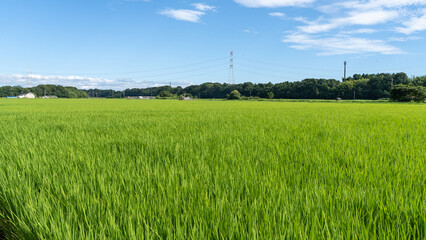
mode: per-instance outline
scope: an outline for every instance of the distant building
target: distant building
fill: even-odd
[[[35,94],[34,94],[30,92],[30,93],[21,94],[16,97],[19,98],[31,98],[32,99],[36,97]]]
[[[143,99],[147,100],[151,99],[155,99],[155,96],[139,96],[139,99]]]
[[[146,100],[155,99],[155,96],[128,96],[127,99],[137,99]]]
[[[8,96],[5,98],[18,98],[15,96]]]
[[[43,96],[42,98],[46,99],[51,98],[59,98],[56,96],[52,95],[50,96]]]
[[[179,96],[179,100],[194,100],[190,94],[184,94]]]

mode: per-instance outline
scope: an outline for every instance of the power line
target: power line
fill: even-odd
[[[238,69],[238,71],[244,72],[252,74],[255,74],[259,75],[266,76],[282,80],[293,81],[298,81],[301,79],[289,79],[283,76],[279,76],[275,75],[267,74],[251,71],[246,70]]]
[[[88,76],[95,75],[117,75],[132,74],[139,73],[154,72],[171,70],[181,68],[192,66],[200,65],[208,63],[216,62],[221,61],[225,62],[227,58],[218,58],[216,59],[208,60],[200,62],[193,63],[168,67],[151,69],[142,70],[138,71],[122,72],[112,72],[106,73],[102,72],[94,73],[54,73],[38,72],[36,73],[42,74],[63,75],[84,75]]]
[[[274,63],[268,63],[263,61],[248,59],[239,59],[239,66],[248,66],[246,67],[261,69],[269,71],[273,71],[278,73],[298,75],[305,76],[305,74],[298,72],[292,72],[279,70],[271,68],[271,66],[284,67],[310,70],[311,71],[319,71],[334,72],[338,70],[336,69],[330,70],[313,68],[309,68],[291,65],[280,64]],[[95,75],[112,75],[142,73],[154,72],[171,70],[181,68],[183,68],[221,61],[226,59],[224,58],[219,58],[195,63],[176,66],[162,68],[150,69],[138,71],[125,72],[95,73],[82,73],[78,74],[74,73],[58,73],[36,72],[32,72],[32,73],[52,75],[88,75],[86,76]],[[370,72],[405,72],[401,69],[411,69],[422,68],[426,67],[425,65],[418,66],[400,67],[400,66],[391,70],[384,70],[366,69],[364,68],[360,71],[352,71],[355,72],[363,73]],[[194,69],[172,73],[165,73],[157,74],[146,76],[138,76],[133,78],[151,77],[171,75],[210,68],[217,66],[221,66],[220,65],[209,66],[201,68]],[[262,65],[267,65],[267,67],[262,67],[258,65],[246,64],[243,62],[246,61]],[[12,73],[15,71],[2,71],[5,72]],[[27,77],[28,79],[28,72]]]
[[[196,77],[203,76],[215,73],[221,73],[224,71],[222,70],[215,70],[217,71],[212,71],[198,74],[194,75],[185,76],[170,78],[165,78],[161,80],[155,81],[141,81],[141,83],[169,83],[170,81],[177,80],[186,79]]]
[[[321,71],[325,72],[336,71],[336,69],[332,69],[316,68],[310,68],[298,66],[282,64],[267,62],[256,60],[255,60],[244,58],[238,60],[241,61],[246,61],[251,62],[257,64],[267,65],[271,66],[284,67],[300,69],[316,71]]]
[[[238,66],[249,67],[247,68],[254,69],[258,69],[265,70],[271,72],[281,73],[284,74],[288,74],[302,76],[306,76],[306,73],[296,72],[291,72],[285,71],[269,68],[262,67],[248,64],[240,63],[239,62]],[[241,70],[239,69],[241,68],[237,68],[237,71]]]
[[[159,77],[163,76],[176,75],[184,73],[192,72],[197,71],[208,69],[209,69],[221,66],[223,67],[227,66],[224,64],[216,64],[218,65],[214,65],[206,67],[194,69],[184,71],[168,73],[158,74],[145,76],[141,76],[131,77],[136,79],[139,78],[146,78]]]

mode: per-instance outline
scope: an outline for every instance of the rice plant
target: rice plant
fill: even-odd
[[[273,102],[185,101],[154,100],[140,101],[118,100],[41,100],[0,99],[0,236],[15,239],[376,239],[425,239],[426,232],[426,105],[412,104]]]

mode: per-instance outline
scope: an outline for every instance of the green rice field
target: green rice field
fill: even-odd
[[[426,104],[315,102],[129,100],[88,99],[77,100],[55,99],[0,99],[0,238],[19,239],[426,239]]]

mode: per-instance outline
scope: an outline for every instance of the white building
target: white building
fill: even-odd
[[[30,92],[31,93],[27,93],[23,94],[17,96],[17,98],[35,98],[35,94],[34,94]]]
[[[44,99],[55,98],[59,98],[57,96],[51,95],[47,95],[49,96],[45,96],[41,97]]]
[[[146,100],[155,99],[155,96],[139,96],[139,100],[140,99]]]
[[[139,99],[146,100],[155,99],[155,96],[127,96],[127,99]]]

